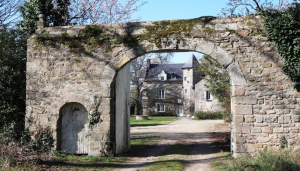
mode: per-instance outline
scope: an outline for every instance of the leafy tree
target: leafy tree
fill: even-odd
[[[25,101],[26,79],[26,40],[26,36],[22,36],[22,31],[15,29],[10,29],[3,25],[0,28],[0,128],[0,132],[4,132],[8,134],[12,138],[19,138],[24,128],[25,105]]]
[[[277,49],[280,55],[284,58],[284,62],[283,71],[294,82],[294,87],[300,92],[300,4],[295,1],[293,4],[284,11],[277,10],[273,9],[269,9],[261,12],[265,25],[267,33],[267,37],[269,40],[274,42]]]
[[[199,63],[198,68],[197,70],[202,72],[205,76],[203,78],[208,83],[204,85],[208,88],[208,90],[213,96],[217,98],[221,105],[221,106],[225,111],[227,115],[225,119],[228,123],[230,120],[231,109],[230,88],[230,77],[226,70],[225,70],[221,64],[220,64],[214,59],[207,55],[204,55],[204,60],[203,60]]]
[[[40,14],[44,14],[45,18],[46,26],[58,26],[67,25],[68,11],[68,6],[70,2],[69,0],[54,0],[56,1],[48,0],[30,0],[26,2],[25,2],[23,6],[20,6],[18,10],[19,10],[23,19],[20,21],[19,26],[26,32],[28,37],[34,33],[37,28],[38,15]]]

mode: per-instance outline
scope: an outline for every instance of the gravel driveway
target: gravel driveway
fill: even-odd
[[[147,149],[143,152],[143,156],[139,157],[132,157],[126,162],[122,164],[122,168],[116,169],[115,170],[135,171],[139,170],[143,170],[144,167],[153,162],[171,145],[177,142],[186,145],[189,153],[188,157],[184,160],[185,166],[184,170],[189,171],[208,171],[212,170],[210,163],[217,158],[216,153],[221,151],[213,145],[213,141],[210,132],[217,132],[220,130],[216,130],[216,125],[224,123],[224,120],[202,120],[198,121],[183,117],[178,120],[168,124],[164,125],[153,126],[133,127],[131,129],[131,137],[148,136],[157,136],[161,138],[161,141],[153,148]],[[225,129],[229,130],[229,127],[225,128]]]

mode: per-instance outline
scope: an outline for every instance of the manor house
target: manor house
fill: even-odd
[[[171,111],[179,116],[189,116],[193,115],[195,111],[216,111],[221,110],[217,100],[211,95],[205,86],[205,80],[201,78],[205,76],[201,72],[197,71],[198,65],[198,61],[193,54],[187,61],[186,63],[178,63],[156,64],[152,64],[150,59],[147,60],[147,69],[145,78],[143,84],[142,97],[143,113],[148,114],[152,112],[162,112]]]

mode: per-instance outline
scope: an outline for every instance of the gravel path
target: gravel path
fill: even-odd
[[[185,171],[208,171],[212,170],[210,163],[217,158],[215,154],[219,152],[219,149],[215,148],[209,132],[217,132],[215,125],[225,122],[222,120],[208,120],[196,121],[189,118],[180,118],[180,119],[169,124],[165,125],[152,126],[138,127],[131,127],[131,136],[157,136],[162,139],[157,145],[144,151],[142,156],[136,157],[132,157],[125,163],[121,164],[121,168],[115,169],[113,170],[132,171],[143,170],[144,167],[153,162],[171,145],[177,142],[185,144],[188,149],[189,153],[188,157],[184,160],[185,166]]]

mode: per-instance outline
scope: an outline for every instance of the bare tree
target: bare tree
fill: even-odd
[[[142,114],[142,108],[140,98],[142,88],[142,84],[144,80],[146,74],[147,66],[147,59],[151,59],[152,61],[152,63],[168,63],[171,59],[173,57],[173,53],[157,53],[153,54],[147,54],[140,57],[136,59],[131,62],[130,70],[131,74],[131,86],[133,89],[131,92],[131,98],[134,102],[135,106],[135,114]],[[154,54],[154,58],[153,56]]]
[[[221,14],[225,16],[240,15],[248,15],[258,13],[256,12],[260,11],[267,9],[270,9],[285,10],[290,4],[288,0],[279,0],[274,2],[274,0],[229,0],[229,2],[225,5],[228,7],[222,8]]]
[[[71,1],[69,8],[69,13],[68,24],[90,24],[109,23],[132,22],[137,21],[141,18],[132,19],[132,14],[137,11],[140,7],[147,2],[142,1],[141,3],[138,3],[139,0],[128,0],[123,4],[116,0],[79,0],[75,1]]]
[[[14,0],[0,0],[0,25],[8,24],[14,21],[15,18],[17,18],[16,16],[18,7],[22,1]]]
[[[131,87],[133,88],[131,91],[131,98],[135,105],[135,115],[138,115],[142,113],[142,110],[140,100],[140,92],[142,88],[142,84],[145,77],[147,64],[146,62],[147,60],[151,55],[152,54],[146,54],[134,60],[129,64],[131,64],[130,68],[131,76]]]
[[[175,54],[171,52],[169,53],[157,53],[153,54],[154,56],[154,57],[152,56],[150,57],[152,61],[152,63],[160,63],[158,64],[166,63],[170,62],[171,59],[174,55]]]

